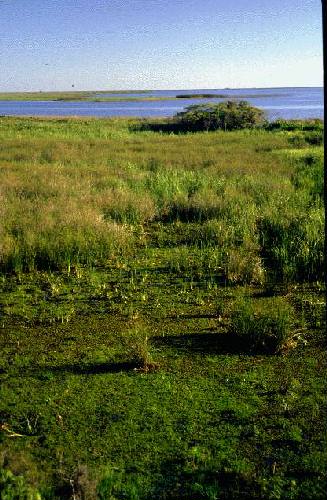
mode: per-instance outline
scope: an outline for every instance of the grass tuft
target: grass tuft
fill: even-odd
[[[235,342],[239,341],[244,347],[245,351],[257,353],[262,352],[271,354],[280,352],[287,347],[290,346],[294,332],[295,313],[293,308],[289,305],[280,297],[274,297],[252,300],[248,298],[242,297],[237,300],[233,304],[229,314],[229,330],[231,334],[235,335]]]

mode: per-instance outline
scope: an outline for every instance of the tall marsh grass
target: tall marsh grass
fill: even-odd
[[[262,283],[273,270],[277,280],[316,281],[322,279],[324,266],[323,252],[322,165],[321,147],[315,146],[295,148],[289,141],[288,132],[262,130],[171,135],[139,130],[132,120],[45,119],[0,118],[1,151],[1,191],[0,266],[3,272],[61,269],[68,269],[77,264],[88,266],[106,265],[114,256],[141,251],[148,246],[165,249],[165,259],[170,270],[210,266],[222,269],[227,281],[235,283]]]

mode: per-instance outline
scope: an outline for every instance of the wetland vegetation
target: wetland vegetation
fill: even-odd
[[[173,127],[171,120],[93,119],[42,119],[1,117],[0,122],[1,209],[0,250],[1,290],[1,441],[0,486],[3,500],[267,500],[321,500],[326,492],[326,348],[325,344],[323,166],[322,122],[280,122],[249,130],[190,132]]]

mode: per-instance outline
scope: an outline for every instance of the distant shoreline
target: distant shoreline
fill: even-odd
[[[253,87],[254,88],[234,89],[230,88],[220,89],[182,89],[182,91],[177,89],[155,90],[113,90],[85,91],[31,92],[0,92],[0,101],[32,101],[75,102],[134,102],[155,101],[199,99],[234,99],[265,98],[278,97],[279,93],[258,93],[261,90],[268,90],[309,89],[323,89],[323,87],[269,87],[265,88]],[[133,94],[150,94],[156,92],[176,92],[176,95],[166,96],[150,95],[140,96],[133,96]],[[247,93],[251,90],[257,93]],[[239,90],[238,94],[232,93]]]

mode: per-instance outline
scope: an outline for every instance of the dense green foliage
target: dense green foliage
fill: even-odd
[[[141,129],[137,120],[43,119],[0,118],[1,206],[0,264],[1,268],[0,325],[1,433],[0,480],[2,500],[215,500],[323,500],[326,489],[326,377],[323,232],[324,228],[322,146],[306,142],[306,122],[294,130],[248,130],[171,135]]]
[[[175,120],[183,130],[196,131],[223,130],[227,131],[241,129],[252,128],[264,122],[264,112],[260,109],[250,105],[247,101],[232,101],[228,100],[217,104],[211,103],[191,105],[181,112],[176,115]]]

